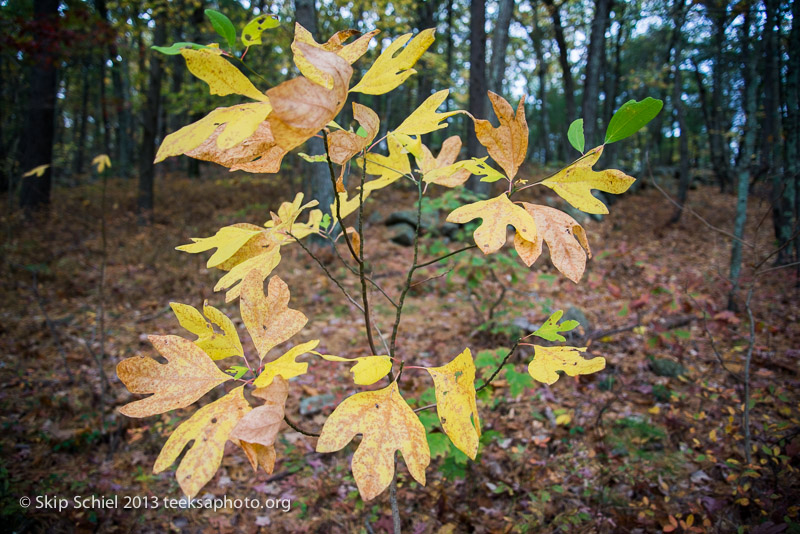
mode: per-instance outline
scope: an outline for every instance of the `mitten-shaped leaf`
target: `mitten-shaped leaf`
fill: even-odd
[[[286,380],[306,373],[308,368],[308,363],[304,362],[297,362],[296,358],[302,355],[313,351],[319,343],[319,340],[314,340],[295,346],[279,358],[264,365],[264,367],[261,373],[254,382],[254,386],[258,388],[266,388],[271,384],[276,376],[280,376]]]
[[[360,202],[360,195],[364,200],[368,197],[371,190],[365,188],[363,195],[356,194],[350,199],[347,198],[347,192],[338,193],[330,207],[331,212],[335,221],[339,215],[344,219],[344,218],[358,210]],[[373,181],[377,182],[378,180]]]
[[[252,409],[243,396],[243,387],[238,387],[220,399],[201,408],[186,421],[177,427],[165,444],[155,463],[153,471],[157,474],[168,468],[178,457],[189,441],[194,440],[194,444],[182,459],[176,472],[176,477],[181,488],[188,498],[194,498],[203,486],[212,479],[221,464],[225,444],[236,424]]]
[[[427,146],[422,145],[422,159],[417,161],[423,174],[423,181],[430,183],[435,183],[442,186],[452,188],[462,185],[470,176],[470,171],[454,163],[458,156],[461,149],[462,143],[461,139],[457,136],[452,136],[444,141],[437,157],[435,159]]]
[[[535,205],[523,202],[522,206],[534,218],[538,231],[537,240],[529,241],[517,233],[515,237],[515,247],[522,261],[528,266],[532,266],[541,253],[542,249],[542,241],[546,242],[550,250],[550,257],[553,265],[573,282],[578,283],[585,269],[587,257],[591,258],[591,252],[584,229],[569,215],[559,210],[545,206]]]
[[[360,92],[365,94],[378,95],[387,93],[400,85],[417,70],[411,68],[434,41],[435,29],[431,28],[422,31],[409,42],[411,34],[405,34],[397,38],[382,52],[362,78],[359,83],[349,91],[353,92]],[[408,44],[403,50],[399,51],[407,42]]]
[[[206,116],[198,121],[188,125],[166,136],[159,148],[154,162],[157,163],[169,157],[184,154],[197,148],[217,132],[213,146],[223,150],[228,149],[241,143],[253,135],[262,121],[268,116],[272,108],[268,101],[263,102],[242,104],[236,106],[217,108]]]
[[[154,359],[144,356],[135,356],[121,361],[117,366],[117,375],[132,394],[154,394],[149,397],[129,403],[119,409],[120,413],[130,417],[145,417],[188,406],[196,401],[213,388],[232,378],[220,370],[203,350],[190,341],[176,336],[149,336],[149,339],[159,353],[168,360],[168,364],[160,364]]]
[[[476,458],[479,442],[480,432],[480,422],[476,403],[474,382],[475,376],[475,368],[470,349],[467,348],[453,360],[444,366],[427,369],[434,380],[437,411],[443,429],[454,445],[472,459]]]
[[[550,188],[575,208],[587,213],[598,214],[608,214],[608,208],[590,193],[592,189],[600,190],[608,193],[619,194],[623,193],[635,182],[635,178],[631,177],[616,169],[597,171],[592,170],[592,166],[596,163],[603,151],[603,145],[590,150],[587,154],[553,176],[540,183]]]
[[[187,67],[194,75],[208,84],[212,95],[226,96],[232,94],[239,94],[260,101],[268,101],[267,96],[256,88],[242,72],[223,57],[221,50],[208,48],[199,50],[194,50],[190,48],[183,48],[180,53],[185,58]]]
[[[527,154],[528,142],[528,126],[525,118],[524,97],[520,99],[515,115],[512,107],[504,98],[490,91],[488,94],[494,110],[500,124],[497,128],[493,127],[490,121],[486,120],[473,118],[476,136],[481,144],[486,147],[489,154],[504,170],[509,179],[513,179]]]
[[[325,423],[317,444],[317,452],[334,452],[344,447],[359,433],[363,435],[362,440],[353,456],[352,463],[353,475],[362,498],[366,501],[372,499],[384,491],[390,484],[394,473],[396,451],[400,450],[411,474],[420,484],[425,485],[425,470],[430,462],[430,453],[424,426],[399,393],[396,382],[380,390],[358,393],[344,400],[334,411]]]
[[[194,307],[184,304],[174,302],[170,304],[181,326],[199,337],[193,342],[208,354],[212,359],[217,360],[233,356],[244,357],[243,349],[236,329],[232,321],[218,309],[204,303],[203,311],[208,321]],[[223,333],[215,332],[211,322],[218,327]]]
[[[191,238],[193,243],[176,247],[176,250],[192,253],[204,252],[213,248],[217,249],[207,262],[207,268],[217,267],[229,259],[250,241],[264,233],[264,229],[254,225],[242,223],[234,225],[223,227],[213,236],[206,238]]]
[[[563,342],[567,340],[559,332],[568,332],[579,326],[579,322],[574,320],[568,320],[558,324],[563,314],[563,310],[557,310],[532,334],[544,339],[551,341],[559,341]]]
[[[555,383],[559,377],[557,371],[563,371],[569,376],[585,375],[597,372],[605,368],[605,358],[597,357],[587,360],[581,357],[580,353],[585,352],[587,348],[567,347],[550,347],[534,346],[535,352],[534,358],[527,368],[532,378],[540,382],[551,384]]]
[[[346,362],[357,362],[350,370],[354,376],[354,383],[358,385],[369,385],[373,384],[387,375],[390,371],[392,367],[392,362],[390,357],[385,355],[377,355],[352,358],[348,358],[332,355],[317,354],[322,358],[329,361]]]
[[[437,92],[430,96],[401,123],[393,132],[409,135],[422,135],[449,126],[441,122],[448,118],[461,112],[456,111],[441,113],[437,113],[436,110],[446,99],[449,94],[449,89],[445,89]]]
[[[308,320],[302,312],[288,308],[290,293],[287,284],[276,275],[269,280],[267,295],[263,290],[263,279],[250,272],[243,281],[240,298],[240,309],[242,318],[262,360],[270,349],[289,339],[301,330]]]
[[[333,88],[333,77],[319,69],[306,59],[302,49],[299,45],[302,44],[334,53],[352,64],[366,52],[372,38],[381,30],[375,30],[363,35],[348,45],[341,44],[354,35],[360,34],[355,30],[346,30],[337,32],[324,44],[320,44],[315,41],[311,33],[298,23],[296,23],[294,39],[291,46],[295,64],[303,75],[312,81],[328,89]]]
[[[238,283],[249,277],[253,280],[253,284],[260,284],[263,288],[263,282],[271,273],[279,263],[281,259],[280,250],[279,246],[273,245],[257,255],[249,258],[231,268],[230,271],[221,278],[214,287],[214,291],[227,290],[225,302],[231,302],[240,296],[243,287],[243,283]]]
[[[537,237],[537,229],[533,218],[526,210],[510,201],[505,193],[493,199],[472,203],[458,208],[448,215],[447,222],[465,223],[477,218],[482,218],[482,223],[475,231],[473,235],[475,242],[484,254],[490,254],[500,249],[506,241],[508,224],[512,226],[528,241],[535,241]]]

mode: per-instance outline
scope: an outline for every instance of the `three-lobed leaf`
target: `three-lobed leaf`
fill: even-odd
[[[141,355],[122,360],[117,366],[117,375],[132,394],[154,394],[149,397],[134,401],[119,408],[121,414],[131,417],[141,418],[188,406],[196,401],[216,386],[232,378],[220,370],[209,356],[200,348],[190,341],[176,336],[149,336],[149,340],[168,363],[162,365],[152,358]]]
[[[218,360],[233,356],[244,357],[244,352],[236,329],[233,323],[224,313],[205,302],[203,309],[204,318],[197,309],[189,305],[173,302],[170,305],[181,326],[199,337],[193,342],[204,351],[214,360]],[[220,329],[221,333],[215,332],[212,323]]]
[[[447,98],[449,94],[449,89],[445,89],[435,93],[429,97],[404,120],[393,132],[409,135],[420,135],[428,133],[447,127],[448,125],[442,121],[461,112],[456,111],[441,113],[437,113],[436,110]]]
[[[279,376],[287,380],[306,373],[308,369],[308,362],[297,362],[296,359],[301,356],[308,353],[313,353],[320,340],[312,340],[293,347],[283,355],[275,360],[264,364],[263,370],[253,383],[256,388],[263,388],[269,386],[275,377]]]
[[[602,356],[586,360],[581,355],[587,348],[567,347],[550,347],[534,346],[534,359],[529,363],[528,370],[532,378],[538,381],[549,385],[555,383],[559,377],[558,371],[562,371],[569,376],[592,374],[605,368],[606,361]]]
[[[350,91],[373,95],[379,95],[387,93],[400,85],[417,70],[412,68],[421,56],[434,41],[435,29],[425,29],[412,39],[410,33],[402,35],[396,39],[382,52],[362,78]]]
[[[240,297],[240,309],[242,319],[249,332],[261,361],[271,349],[291,338],[301,330],[308,320],[306,316],[301,312],[288,307],[290,293],[287,285],[279,276],[273,276],[269,281],[267,295],[263,290],[263,279],[251,273],[243,279]]]
[[[459,207],[448,215],[446,222],[465,223],[477,218],[483,219],[481,225],[474,231],[473,236],[476,244],[484,254],[494,253],[501,248],[506,241],[508,224],[513,226],[519,234],[529,241],[535,241],[537,237],[537,229],[533,217],[523,208],[515,204],[504,193],[499,196],[490,200],[480,201]]]
[[[489,120],[473,118],[476,136],[481,144],[486,147],[489,154],[504,170],[509,180],[513,180],[517,173],[527,154],[528,142],[528,128],[525,116],[524,104],[525,98],[521,98],[515,114],[510,104],[501,96],[489,91],[488,94],[495,113],[499,121],[499,127],[494,127]]]
[[[422,485],[426,483],[425,471],[430,462],[430,452],[424,427],[417,416],[399,393],[397,383],[393,383],[383,389],[357,393],[346,399],[338,406],[325,422],[316,447],[317,452],[333,452],[342,449],[359,433],[363,436],[353,456],[351,465],[354,479],[364,501],[373,499],[385,490],[391,482],[395,471],[395,451],[400,450],[413,478]]]

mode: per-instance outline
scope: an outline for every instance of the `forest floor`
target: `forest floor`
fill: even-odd
[[[651,187],[619,198],[603,221],[583,223],[594,255],[579,286],[555,271],[545,252],[531,270],[502,263],[485,265],[475,249],[460,256],[453,271],[431,268],[423,272],[408,299],[397,351],[410,363],[442,366],[468,346],[477,357],[478,375],[485,378],[516,332],[533,329],[559,308],[585,317],[576,340],[607,360],[604,372],[559,380],[552,386],[535,383],[525,372],[533,353],[524,346],[478,402],[484,435],[478,461],[467,463],[445,447],[435,448],[425,488],[413,481],[400,460],[398,499],[405,532],[420,534],[471,532],[738,532],[765,533],[800,532],[800,316],[800,300],[793,269],[774,270],[754,279],[752,266],[768,255],[773,244],[766,202],[751,202],[740,313],[727,312],[729,239],[687,212],[679,224],[664,226],[674,209],[663,195]],[[3,218],[0,338],[0,500],[3,530],[61,532],[389,532],[392,526],[388,491],[366,504],[359,496],[348,465],[359,438],[336,454],[315,453],[315,439],[285,428],[277,444],[278,458],[273,474],[254,473],[242,452],[229,442],[220,470],[199,496],[276,499],[276,509],[179,510],[163,507],[160,500],[181,498],[173,469],[154,476],[151,467],[168,436],[196,407],[143,419],[128,419],[115,410],[134,398],[116,377],[115,365],[135,354],[155,355],[145,334],[184,334],[169,309],[171,300],[199,306],[206,298],[238,321],[238,308],[211,291],[220,272],[204,268],[208,254],[190,255],[173,250],[193,237],[212,235],[219,227],[238,222],[264,223],[280,203],[294,196],[287,184],[230,174],[222,179],[189,180],[175,175],[157,181],[155,223],[145,229],[135,224],[135,181],[110,180],[108,190],[103,349],[100,345],[100,285],[103,250],[100,183],[56,190],[51,212],[31,222],[6,212]],[[277,271],[292,289],[291,305],[310,317],[298,339],[322,339],[319,350],[349,357],[368,355],[361,317],[299,247],[288,247]],[[394,244],[381,220],[399,205],[412,206],[413,193],[404,190],[378,191],[367,205],[366,252],[375,280],[396,296],[412,256],[412,249]],[[309,373],[292,381],[287,413],[302,428],[318,432],[333,405],[306,417],[298,412],[301,399],[331,393],[336,404],[356,390],[346,366],[309,357]],[[690,192],[690,207],[710,225],[731,232],[735,198],[703,185]],[[432,396],[427,372],[403,374],[403,396],[421,407]],[[742,394],[749,353],[751,464],[745,462]],[[75,509],[74,496],[121,496],[111,509]],[[391,309],[374,290],[371,294],[378,325],[389,329]],[[324,258],[349,289],[358,287],[332,253]],[[478,313],[506,288],[491,325]],[[69,499],[67,509],[44,508],[44,497]],[[743,300],[752,284],[753,337]],[[122,496],[157,497],[155,510]],[[422,255],[433,258],[436,247],[459,248],[440,241]],[[435,413],[427,411],[423,422],[436,428]],[[19,505],[23,495],[34,499],[30,508]],[[242,327],[242,342],[252,349]]]

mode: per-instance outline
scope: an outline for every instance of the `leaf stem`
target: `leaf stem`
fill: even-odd
[[[296,431],[304,435],[312,437],[319,437],[320,434],[304,430],[291,421],[284,413],[284,420],[287,424],[289,426]]]

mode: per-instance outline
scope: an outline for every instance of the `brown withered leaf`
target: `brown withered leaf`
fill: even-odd
[[[263,292],[263,278],[248,273],[241,285],[240,302],[241,316],[259,354],[259,358],[263,360],[268,351],[277,345],[289,339],[301,330],[308,320],[302,312],[288,308],[290,294],[287,284],[276,275],[269,280],[267,296]]]
[[[161,355],[168,360],[168,364],[160,364],[155,360],[146,356],[135,356],[121,361],[117,366],[117,375],[131,393],[140,394],[154,393],[149,397],[129,403],[119,409],[120,413],[130,417],[145,417],[188,406],[196,401],[216,386],[231,379],[230,375],[223,373],[202,349],[190,341],[177,336],[148,336],[150,341]]]
[[[302,76],[287,81],[267,91],[273,110],[268,119],[278,146],[288,151],[300,145],[334,119],[346,102],[349,83],[353,71],[348,61],[333,53],[298,42],[298,47],[302,52],[305,59],[321,72],[333,78],[333,89],[327,89]]]
[[[521,98],[515,116],[513,107],[502,97],[489,90],[488,94],[494,110],[500,124],[497,128],[493,127],[490,121],[486,120],[473,118],[476,136],[482,145],[487,148],[489,154],[505,171],[508,178],[513,179],[527,154],[528,142],[528,129],[525,116],[524,103],[525,97]]]
[[[334,163],[342,165],[366,148],[373,140],[379,131],[380,123],[378,116],[372,109],[354,102],[353,105],[353,113],[354,119],[365,129],[367,136],[363,137],[355,133],[343,130],[337,130],[328,134],[330,159]]]
[[[220,126],[211,136],[193,150],[187,151],[186,155],[196,159],[213,162],[229,168],[233,171],[238,170],[255,173],[273,173],[278,171],[283,158],[288,152],[277,145],[270,126],[268,122],[261,122],[252,135],[239,144],[227,149],[220,149],[216,140],[225,126]]]
[[[523,202],[522,207],[534,218],[538,231],[535,241],[528,241],[518,233],[515,236],[514,245],[521,259],[528,267],[532,266],[541,253],[542,249],[542,241],[546,242],[550,250],[550,255],[553,265],[573,282],[578,283],[585,269],[587,257],[591,258],[591,251],[586,236],[585,230],[571,216],[557,209]]]
[[[253,409],[239,421],[231,433],[231,437],[244,442],[266,446],[274,445],[279,430],[283,423],[285,405],[288,395],[288,383],[282,376],[276,375],[268,387],[255,389],[253,395],[264,400],[264,404]]]

